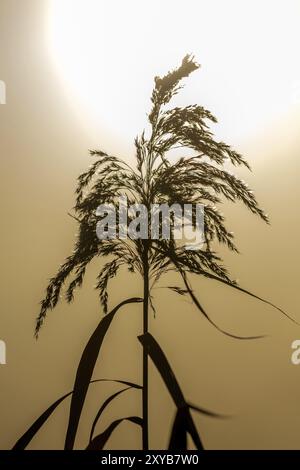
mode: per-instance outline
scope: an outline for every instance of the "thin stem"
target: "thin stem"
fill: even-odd
[[[143,389],[142,398],[143,420],[142,436],[143,444],[143,450],[149,450],[148,425],[148,353],[145,345],[143,348]],[[148,331],[148,315],[149,293],[149,271],[148,248],[148,244],[146,239],[144,247],[144,258],[143,262],[144,272],[144,289],[143,312],[143,334],[145,335]]]
[[[143,423],[142,433],[143,447],[144,451],[149,449],[149,437],[148,414],[148,352],[145,344],[143,347],[143,380],[142,401]],[[148,239],[143,242],[143,269],[144,285],[143,308],[143,333],[144,335],[148,333],[148,320],[149,298],[149,240],[151,236],[148,228]],[[155,139],[156,133],[157,120],[160,108],[159,106],[155,122],[152,127],[152,134],[148,146],[147,159],[145,167],[146,174],[143,176],[146,183],[145,192],[145,198],[148,211],[148,227],[150,227],[149,220],[151,199],[150,201],[151,187],[151,179],[153,167],[153,143]]]

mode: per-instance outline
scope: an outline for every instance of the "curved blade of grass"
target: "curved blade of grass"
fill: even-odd
[[[149,332],[137,338],[146,349],[148,354],[151,358],[162,378],[178,410],[182,410],[181,413],[185,413],[186,426],[195,444],[196,448],[200,450],[203,449],[202,443],[190,413],[188,404],[185,399],[174,373],[165,355],[159,345]],[[175,429],[179,429],[177,425]],[[182,416],[180,418],[182,421]]]
[[[132,387],[131,386],[124,389],[118,391],[106,399],[103,404],[100,408],[93,422],[90,434],[90,442],[92,441],[95,428],[102,414],[108,405],[117,397],[124,392],[132,388],[135,388],[142,389],[142,387],[137,385],[138,386]]]
[[[179,450],[187,450],[187,431],[186,414],[183,409],[177,409],[171,433],[168,449],[172,451]]]
[[[199,434],[195,425],[189,409],[187,408],[185,411],[186,415],[187,431],[190,435],[192,438],[197,449],[198,450],[204,450],[204,448],[201,440]]]
[[[69,419],[65,442],[65,450],[71,450],[73,449],[79,422],[83,406],[94,369],[101,347],[107,331],[115,315],[120,308],[127,304],[131,303],[142,302],[142,298],[130,298],[117,305],[111,312],[104,316],[91,336],[82,354],[77,370],[70,408]]]
[[[168,361],[165,355],[159,345],[150,333],[147,333],[138,337],[139,340],[146,349],[148,354],[159,372],[177,408],[182,408],[187,406],[184,396]]]
[[[89,444],[86,449],[87,450],[103,450],[104,447],[116,427],[124,421],[128,421],[138,425],[142,427],[143,420],[139,417],[133,416],[131,417],[123,418],[116,420],[108,426],[108,427],[105,431],[94,438],[93,439]]]
[[[12,450],[24,450],[28,445],[43,425],[59,405],[68,397],[73,394],[73,390],[72,390],[61,397],[52,404],[44,411],[28,429],[15,444]],[[129,385],[130,387],[141,388],[139,385],[129,382],[120,380],[106,379],[98,379],[90,381],[90,383],[107,382],[116,382],[125,385]]]
[[[195,295],[192,289],[189,284],[186,274],[181,269],[180,273],[183,279],[187,291],[194,303],[201,312],[210,323],[220,332],[231,338],[241,340],[251,340],[260,339],[266,337],[266,335],[248,336],[242,336],[233,334],[226,331],[219,327],[210,317],[204,309]]]
[[[198,450],[204,450],[202,443],[200,439],[192,418],[190,412],[189,408],[185,407],[185,408],[178,409],[175,418],[173,425],[168,449],[173,451],[178,450],[187,450],[187,433],[190,434]]]
[[[295,323],[299,325],[299,323],[282,309],[271,302],[239,286],[235,284],[232,284],[224,279],[222,279],[217,276],[213,275],[209,273],[205,273],[205,276],[209,278],[229,286],[258,300],[276,309],[290,320]]]
[[[189,294],[192,300],[197,307],[208,321],[213,326],[220,332],[231,338],[235,339],[244,340],[249,340],[260,339],[265,337],[265,335],[253,336],[246,336],[248,337],[243,336],[235,335],[224,330],[217,325],[210,317],[204,309],[195,295],[187,277],[186,272],[179,264],[176,259],[172,255],[171,259],[182,278],[185,285],[186,291],[175,286],[168,286],[172,290],[182,295]],[[207,277],[212,277],[218,279],[220,279],[216,276],[211,276],[208,272],[209,276]],[[232,285],[225,281],[223,281],[227,284]]]

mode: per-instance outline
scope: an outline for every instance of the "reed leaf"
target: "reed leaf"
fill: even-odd
[[[69,419],[65,442],[65,450],[71,450],[73,449],[79,422],[83,406],[94,369],[102,344],[108,329],[115,315],[119,309],[127,304],[139,302],[143,300],[139,298],[131,298],[121,302],[108,314],[102,318],[99,324],[91,336],[82,354],[77,370],[70,408]]]
[[[92,441],[95,429],[98,422],[102,414],[111,402],[120,395],[126,391],[131,389],[134,388],[138,389],[142,389],[142,387],[138,385],[133,385],[135,386],[130,386],[116,392],[107,398],[103,404],[102,404],[95,417],[93,422],[90,434],[90,442]]]
[[[47,408],[35,421],[28,429],[18,440],[12,449],[13,450],[25,450],[25,449],[37,433],[60,404],[67,398],[73,394],[73,390],[64,395],[58,399]],[[141,388],[140,386],[134,383],[129,382],[120,380],[108,379],[97,379],[90,381],[90,384],[101,382],[114,382],[136,388]]]
[[[172,369],[164,353],[159,345],[150,333],[138,337],[139,340],[144,347],[146,347],[148,354],[152,360],[165,384],[177,408],[177,418],[174,423],[171,441],[177,443],[182,441],[183,429],[178,425],[184,423],[185,432],[188,432],[191,436],[197,449],[199,450],[203,449],[203,446],[189,409],[189,405],[185,398]],[[198,408],[199,411],[214,417],[218,417],[217,414]]]
[[[143,421],[142,418],[134,416],[129,417],[116,420],[108,426],[108,427],[105,431],[94,438],[90,442],[86,449],[87,450],[103,450],[105,445],[109,439],[114,430],[124,421],[128,421],[138,425],[142,426]]]

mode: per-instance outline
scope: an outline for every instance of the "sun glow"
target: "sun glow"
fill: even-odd
[[[218,0],[188,0],[183,3],[178,0],[110,0],[49,0],[49,39],[51,55],[58,72],[83,118],[89,125],[107,128],[117,136],[130,141],[144,126],[146,113],[149,109],[153,77],[177,66],[186,53],[192,52],[203,67],[189,79],[188,85],[176,99],[177,106],[197,102],[209,108],[220,120],[217,132],[219,136],[234,143],[262,130],[299,103],[295,98],[300,88],[300,66],[295,53],[300,42],[299,17],[299,6],[296,0],[278,1],[268,0],[262,1]]]

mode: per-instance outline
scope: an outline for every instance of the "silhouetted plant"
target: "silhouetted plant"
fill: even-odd
[[[260,209],[253,193],[243,181],[224,168],[224,164],[228,162],[235,166],[250,167],[242,156],[225,143],[217,141],[209,128],[209,122],[217,123],[216,119],[207,109],[197,105],[167,109],[167,105],[180,88],[179,82],[199,67],[191,56],[186,55],[180,67],[161,78],[155,77],[155,86],[151,97],[152,107],[149,116],[151,131],[148,138],[145,132],[135,140],[136,156],[136,167],[132,168],[125,162],[98,149],[90,152],[96,160],[89,169],[78,178],[77,196],[74,216],[79,224],[79,234],[73,252],[50,281],[36,324],[36,336],[44,321],[47,311],[54,309],[60,299],[61,289],[70,275],[75,275],[66,289],[66,300],[71,303],[76,288],[82,285],[87,265],[96,257],[109,257],[109,261],[102,267],[97,279],[97,287],[105,316],[101,320],[84,350],[77,372],[73,390],[51,405],[20,439],[14,448],[24,449],[49,416],[64,399],[71,395],[71,406],[65,444],[65,449],[73,449],[80,418],[97,359],[106,333],[117,311],[126,304],[143,302],[143,335],[139,337],[143,350],[143,386],[118,380],[127,387],[111,395],[100,408],[93,422],[88,449],[102,449],[115,428],[125,419],[142,427],[143,449],[148,449],[148,355],[152,359],[164,381],[177,408],[169,448],[185,449],[187,433],[191,435],[196,447],[201,450],[202,444],[190,412],[191,409],[213,416],[217,415],[190,404],[185,398],[167,360],[158,344],[148,331],[149,304],[151,300],[151,290],[164,274],[173,271],[179,273],[185,287],[168,286],[180,295],[189,295],[202,314],[221,332],[231,337],[241,339],[252,339],[260,337],[241,337],[223,330],[213,322],[193,292],[188,275],[195,274],[224,284],[245,293],[277,308],[269,302],[238,286],[226,270],[215,250],[218,243],[224,244],[231,250],[237,252],[233,235],[225,226],[224,219],[216,207],[225,199],[232,202],[241,201],[251,212],[268,223],[267,215]],[[153,204],[204,204],[205,240],[201,250],[187,250],[172,237],[168,239],[113,239],[99,240],[96,234],[97,214],[98,205],[110,203],[116,207],[119,196],[127,195],[129,204],[144,204],[149,211]],[[143,417],[131,416],[114,421],[104,432],[95,437],[93,433],[104,410],[117,396],[132,387],[142,389]],[[143,297],[127,299],[108,313],[108,283],[124,264],[130,271],[142,275],[144,285]],[[181,157],[172,164],[167,153],[177,147],[194,150],[193,156]]]

